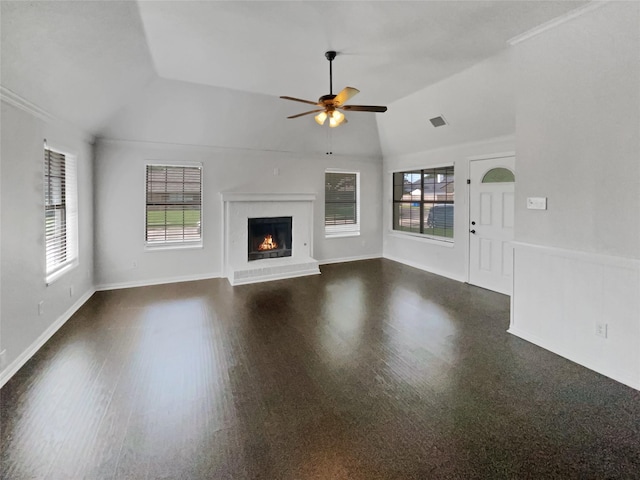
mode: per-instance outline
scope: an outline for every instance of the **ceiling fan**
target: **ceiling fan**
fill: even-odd
[[[286,117],[291,119],[319,112],[315,117],[315,121],[322,126],[329,117],[329,127],[336,127],[348,121],[340,110],[349,111],[380,112],[379,113],[387,111],[387,106],[344,105],[348,100],[360,92],[357,88],[347,87],[335,96],[332,90],[332,62],[338,53],[334,51],[326,51],[325,56],[329,62],[330,86],[330,94],[321,96],[317,102],[305,100],[288,96],[281,96],[280,98],[309,104],[322,108]]]

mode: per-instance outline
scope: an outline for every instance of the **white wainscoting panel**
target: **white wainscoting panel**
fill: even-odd
[[[640,260],[608,256],[533,245],[515,242],[515,260],[512,316],[509,332],[593,370],[632,387],[640,390]],[[597,334],[597,326],[606,325],[606,337]]]

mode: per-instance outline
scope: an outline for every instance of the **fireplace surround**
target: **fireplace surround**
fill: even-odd
[[[313,258],[313,247],[314,205],[316,195],[312,193],[253,193],[221,192],[223,211],[222,254],[224,275],[232,285],[237,285],[304,276],[309,275],[320,274],[318,261]],[[250,246],[250,219],[280,219],[291,218],[291,233],[283,236],[281,232],[263,232],[259,243],[278,244],[278,248],[268,248],[264,250],[257,250],[257,245]],[[250,255],[247,251],[255,249],[254,253],[272,251],[267,255]],[[271,239],[266,239],[265,235],[271,235]],[[280,248],[284,251],[275,253]]]

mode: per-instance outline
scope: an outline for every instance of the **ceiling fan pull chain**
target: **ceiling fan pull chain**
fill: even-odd
[[[328,147],[327,150],[326,155],[331,155],[333,154],[332,149],[332,133],[331,128],[326,128],[327,136],[327,143]]]

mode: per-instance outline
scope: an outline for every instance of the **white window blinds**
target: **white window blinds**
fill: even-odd
[[[60,152],[45,148],[44,155],[45,223],[46,281],[50,282],[59,272],[75,262],[78,256],[77,194],[77,178],[75,157]]]
[[[185,244],[201,241],[201,226],[202,170],[200,166],[183,166],[147,165],[146,174],[146,220],[145,237],[147,245]]]
[[[360,232],[359,173],[355,172],[325,172],[325,232],[326,236],[352,235]]]

